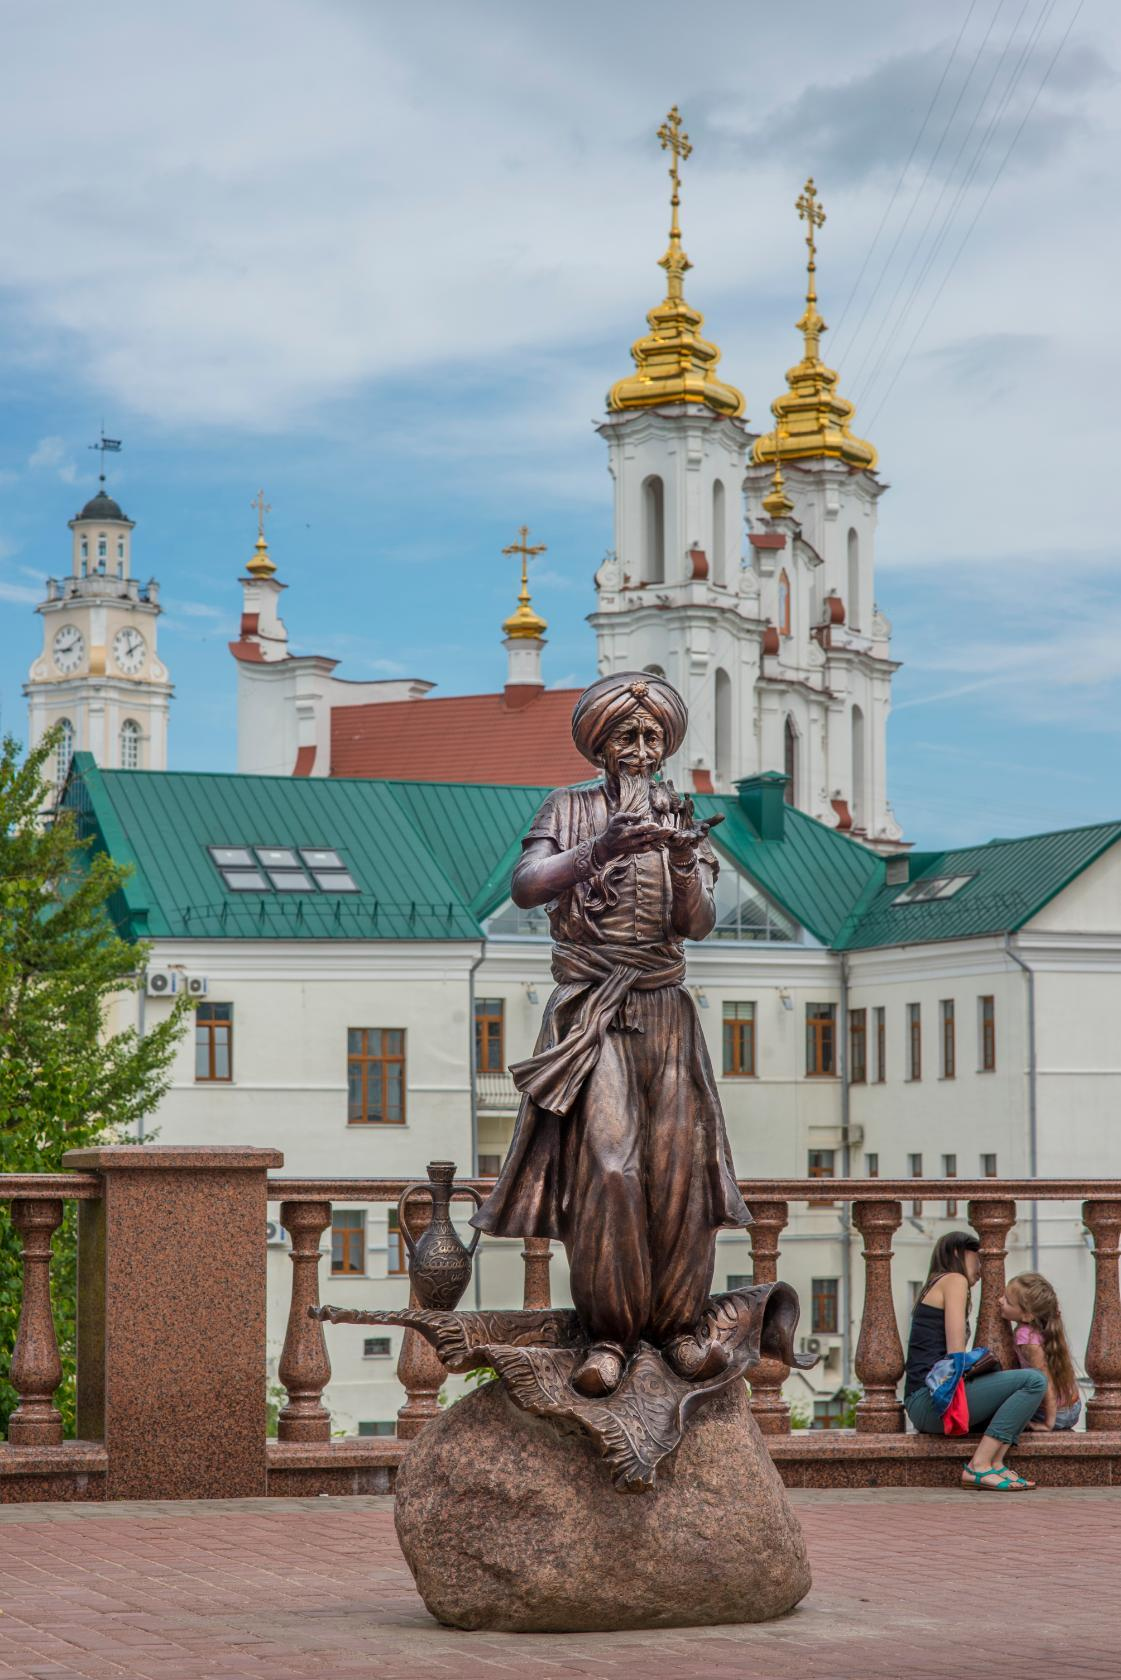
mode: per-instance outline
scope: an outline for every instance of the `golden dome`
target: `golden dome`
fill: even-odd
[[[518,542],[503,549],[503,554],[520,554],[522,562],[521,586],[516,610],[502,625],[504,636],[518,640],[540,638],[547,629],[547,622],[531,607],[528,586],[528,559],[548,550],[545,544],[529,546],[527,541],[529,533],[528,527],[521,527]]]
[[[247,572],[253,577],[265,579],[274,575],[277,569],[269,554],[263,526],[264,514],[272,509],[264,500],[264,493],[262,489],[251,504],[258,513],[258,535],[253,556],[247,564]]]
[[[828,329],[817,308],[815,230],[825,222],[825,211],[816,201],[816,190],[811,177],[795,204],[800,217],[808,222],[806,241],[808,249],[806,309],[796,324],[804,339],[804,358],[785,374],[790,391],[776,398],[770,407],[777,423],[775,430],[756,439],[753,456],[756,463],[827,457],[841,460],[854,469],[873,470],[879,461],[875,446],[852,435],[850,428],[856,406],[835,391],[839,375],[820,360],[820,336]]]
[[[690,156],[692,148],[687,134],[682,132],[679,112],[675,105],[657,133],[663,149],[671,150],[671,224],[668,249],[658,264],[667,272],[667,297],[646,315],[651,333],[632,344],[631,353],[637,371],[613,384],[606,399],[610,411],[620,411],[683,402],[703,405],[719,415],[740,416],[745,412],[743,393],[715,378],[714,371],[722,353],[717,346],[701,337],[704,317],[683,298],[683,276],[692,265],[682,247],[679,219],[680,194],[679,161]]]

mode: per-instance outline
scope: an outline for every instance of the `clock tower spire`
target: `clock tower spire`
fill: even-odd
[[[158,586],[153,579],[141,586],[132,575],[131,541],[134,525],[105,486],[104,453],[120,443],[103,437],[95,447],[103,452],[98,491],[68,523],[72,536],[69,576],[46,579],[46,596],[36,609],[43,623],[43,644],[24,687],[29,709],[29,745],[34,746],[51,726],[62,726],[56,768],[57,780],[63,782],[74,750],[88,750],[102,767],[117,769],[165,769],[167,764],[167,724],[172,685],[157,652]]]

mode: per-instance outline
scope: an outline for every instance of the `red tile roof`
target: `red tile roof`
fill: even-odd
[[[571,715],[582,690],[544,690],[529,703],[509,705],[502,693],[373,703],[331,709],[331,776],[543,786],[562,786],[590,779],[596,772],[575,748],[571,738]]]

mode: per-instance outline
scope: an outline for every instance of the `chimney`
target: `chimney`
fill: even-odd
[[[783,841],[785,832],[785,792],[788,780],[785,774],[772,771],[757,774],[737,781],[735,785],[741,807],[762,841]]]

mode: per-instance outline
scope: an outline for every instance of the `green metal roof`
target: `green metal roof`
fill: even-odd
[[[76,754],[64,802],[78,810],[97,845],[134,870],[111,908],[123,932],[130,937],[480,940],[482,921],[505,903],[522,836],[549,788],[99,769],[88,753]],[[718,851],[824,945],[841,950],[948,940],[1016,930],[1121,836],[1120,822],[942,852],[913,853],[908,859],[910,882],[952,875],[972,877],[951,899],[895,906],[904,885],[886,885],[884,859],[792,807],[783,808],[783,838],[763,840],[736,795],[697,796],[698,815],[725,814],[712,836]],[[328,847],[339,850],[361,891],[337,896],[320,892],[244,894],[228,888],[206,849],[213,846]]]
[[[958,876],[972,877],[949,899],[898,905],[894,902],[905,889],[903,884],[887,885],[881,871],[877,888],[855,905],[835,942],[838,949],[862,949],[901,944],[936,942],[1016,931],[1023,926],[1078,875],[1121,838],[1121,823],[1108,823],[1007,840],[993,840],[980,846],[911,855],[908,882]]]

